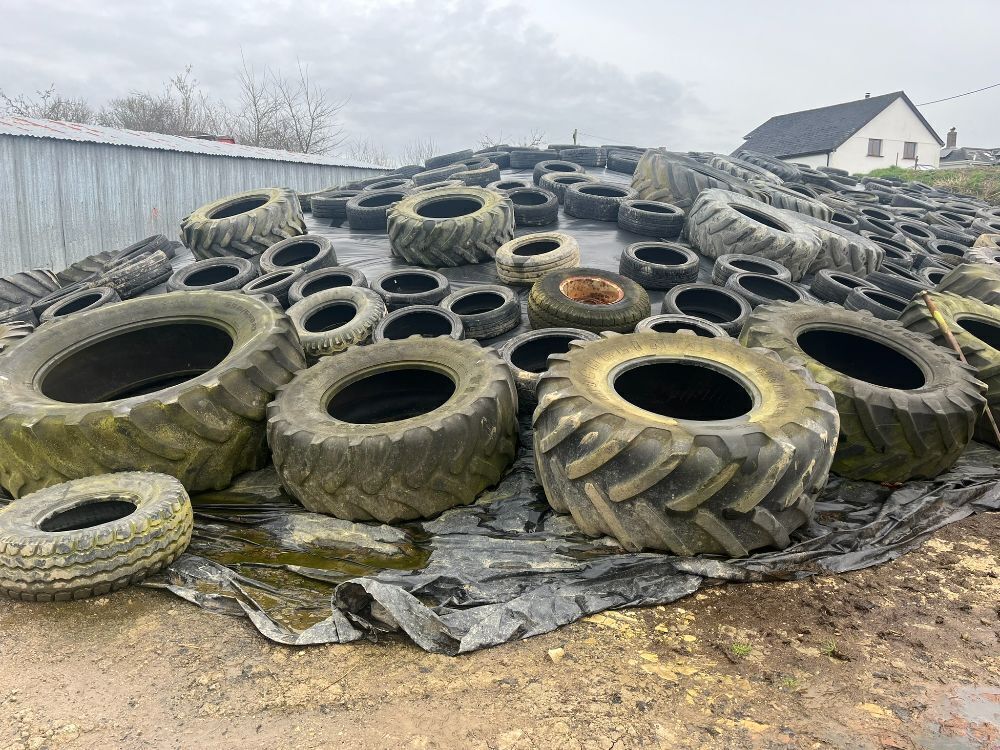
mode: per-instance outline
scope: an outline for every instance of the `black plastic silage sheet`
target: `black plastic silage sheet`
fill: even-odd
[[[979,511],[1000,510],[1000,451],[973,443],[953,469],[933,481],[912,482],[894,490],[876,484],[832,478],[816,505],[816,520],[795,534],[792,547],[736,560],[626,552],[611,538],[590,539],[579,533],[570,517],[552,513],[534,476],[529,420],[522,419],[520,447],[514,465],[497,487],[482,494],[472,506],[450,510],[435,519],[396,527],[348,522],[305,511],[282,491],[272,468],[244,475],[228,490],[193,497],[196,519],[194,538],[187,553],[147,585],[165,588],[209,610],[248,616],[261,633],[275,642],[297,645],[352,641],[400,630],[427,651],[456,654],[540,634],[601,610],[668,603],[716,583],[795,579],[815,574],[845,572],[889,561],[918,545],[937,529]],[[371,278],[402,263],[390,257],[386,234],[324,227],[309,218],[310,230],[332,235],[340,263],[361,269]],[[604,223],[571,219],[560,212],[558,229],[574,235],[581,247],[583,264],[616,271],[622,248],[640,238]],[[456,289],[479,283],[498,283],[492,263],[442,270]],[[627,182],[627,176],[595,170],[613,182]],[[712,262],[703,260],[702,279],[707,280]],[[663,293],[651,293],[655,314]],[[556,226],[516,232],[550,231]]]

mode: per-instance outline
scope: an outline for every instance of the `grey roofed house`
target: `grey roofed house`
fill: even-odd
[[[995,166],[1000,165],[1000,148],[954,147],[947,147],[942,150],[940,158],[940,167],[973,166]]]
[[[734,153],[744,149],[756,151],[783,159],[815,154],[832,153],[896,101],[901,99],[913,112],[940,147],[944,143],[902,90],[891,93],[824,107],[774,116],[745,136],[745,141]]]

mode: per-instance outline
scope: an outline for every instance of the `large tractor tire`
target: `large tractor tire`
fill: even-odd
[[[504,194],[483,188],[474,187],[452,188],[432,190],[408,196],[388,208],[387,226],[392,254],[410,263],[430,267],[444,267],[492,261],[498,248],[513,238],[514,224],[514,206]]]
[[[269,188],[241,193],[217,200],[200,207],[181,221],[181,239],[198,259],[227,256],[252,257],[260,255],[277,242],[307,233],[300,202],[295,192],[286,188]]]
[[[65,601],[105,594],[138,582],[169,564],[187,547],[193,531],[193,514],[189,497],[179,481],[167,475],[142,472],[125,472],[84,478],[47,488],[15,501],[0,511],[0,594],[22,601]]]
[[[686,211],[702,191],[713,188],[718,188],[745,195],[757,195],[756,190],[739,178],[683,155],[660,149],[649,149],[640,159],[632,180],[632,188],[640,199],[664,202],[677,206]]]
[[[791,543],[790,532],[811,518],[815,494],[825,485],[836,444],[838,419],[832,395],[800,366],[788,366],[766,351],[745,349],[732,339],[645,332],[627,336],[607,336],[596,342],[572,342],[568,354],[551,356],[537,388],[538,405],[534,414],[534,444],[537,472],[550,504],[558,512],[571,513],[580,529],[590,535],[611,534],[627,550],[656,549],[684,555],[707,553],[741,557],[760,547],[784,548]]]
[[[980,263],[964,263],[954,268],[945,275],[936,286],[935,291],[952,293],[962,297],[968,297],[976,299],[990,305],[1000,305],[1000,265]]]
[[[277,471],[283,486],[309,510],[351,520],[392,523],[430,517],[454,506],[471,503],[482,490],[496,483],[511,462],[515,453],[517,397],[508,369],[494,352],[471,341],[457,341],[447,337],[409,338],[353,348],[299,373],[278,395],[268,410],[268,435]]]
[[[31,335],[31,346],[15,345],[0,358],[0,378],[6,385],[0,391],[0,484],[15,497],[72,479],[121,471],[147,471],[175,475],[189,491],[225,489],[235,474],[261,467],[267,458],[264,421],[266,407],[276,389],[306,363],[290,320],[279,309],[258,298],[235,292],[172,292],[109,305],[46,323]]]
[[[833,391],[841,419],[840,436],[832,471],[848,478],[882,482],[903,482],[915,478],[932,478],[951,467],[972,438],[974,426],[984,407],[984,384],[976,379],[975,372],[924,335],[907,330],[897,322],[882,320],[866,311],[848,311],[833,303],[823,306],[785,303],[757,307],[745,325],[741,339],[746,346],[762,346],[776,352],[786,363],[804,364],[816,380]]]

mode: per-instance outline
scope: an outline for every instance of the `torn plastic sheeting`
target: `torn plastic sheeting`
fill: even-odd
[[[426,651],[457,654],[541,634],[605,609],[667,604],[711,584],[792,579],[859,569],[892,560],[921,543],[937,529],[979,511],[1000,510],[1000,452],[974,443],[952,470],[932,481],[912,482],[894,491],[875,484],[833,478],[816,503],[816,520],[794,534],[792,547],[733,560],[625,552],[610,538],[591,539],[579,533],[571,518],[551,512],[534,477],[526,424],[522,424],[522,444],[514,467],[494,490],[484,493],[475,505],[450,510],[435,519],[402,527],[352,523],[307,512],[282,493],[272,469],[245,475],[228,491],[195,497],[195,536],[187,554],[146,585],[164,587],[211,611],[246,615],[266,638],[286,644],[344,643],[400,630]]]

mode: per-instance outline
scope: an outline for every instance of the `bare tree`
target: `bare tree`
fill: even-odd
[[[347,143],[343,150],[343,154],[350,159],[371,164],[388,167],[396,166],[399,161],[390,156],[384,147],[378,144],[369,137],[356,139]]]
[[[532,148],[540,146],[545,141],[545,132],[533,129],[529,133],[509,140],[514,141],[508,145]],[[487,132],[482,135],[479,140],[479,144],[481,148],[494,148],[499,145],[507,144],[502,128],[495,136]]]
[[[178,135],[212,132],[218,127],[220,119],[219,106],[210,101],[201,91],[198,81],[192,77],[192,68],[189,64],[183,71],[168,80],[160,93],[133,91],[127,96],[113,99],[99,112],[98,120],[101,125],[142,131]]]
[[[399,153],[398,165],[416,164],[424,164],[426,160],[437,153],[437,147],[433,138],[429,137],[416,137],[404,146]]]
[[[71,99],[57,94],[54,85],[43,91],[36,91],[36,99],[23,94],[12,97],[0,90],[0,113],[7,115],[56,120],[86,124],[92,124],[96,118],[93,108],[82,98]]]
[[[283,148],[304,153],[327,153],[344,142],[345,136],[337,118],[346,102],[329,99],[325,91],[311,81],[307,67],[297,62],[297,79],[290,80],[278,75],[271,74],[276,98],[283,105],[279,112],[279,126],[284,139],[291,142]]]

